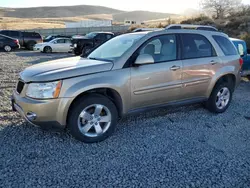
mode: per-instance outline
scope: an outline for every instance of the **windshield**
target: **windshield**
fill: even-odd
[[[98,33],[90,33],[84,36],[86,36],[86,37],[91,39],[95,37],[97,34]]]
[[[54,36],[50,35],[46,37],[45,40],[46,40],[50,39]]]
[[[144,36],[146,35],[144,34],[124,34],[126,35],[121,35],[114,38],[108,41],[99,47],[91,53],[88,57],[90,59],[95,59],[104,60],[113,61],[122,56],[135,42]]]

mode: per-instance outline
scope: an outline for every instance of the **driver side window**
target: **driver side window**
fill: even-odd
[[[157,63],[169,61],[172,61],[177,59],[177,45],[176,36],[174,35],[168,34],[170,35],[162,35],[151,39],[144,44],[139,52],[140,56],[142,54],[147,54],[152,56],[156,64]]]

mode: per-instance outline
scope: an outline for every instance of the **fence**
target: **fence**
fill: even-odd
[[[129,28],[129,26],[110,26],[108,27],[96,27],[82,28],[84,27],[78,28],[64,28],[46,29],[42,29],[24,30],[27,31],[33,31],[38,32],[42,35],[45,36],[53,34],[70,35],[82,34],[86,34],[90,32],[101,31],[112,32],[116,33],[117,32],[124,32],[128,30]]]

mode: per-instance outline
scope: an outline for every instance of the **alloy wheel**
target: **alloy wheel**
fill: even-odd
[[[225,108],[228,104],[230,100],[230,92],[228,88],[227,87],[223,87],[217,94],[216,101],[216,105],[218,109],[221,109]]]
[[[100,136],[106,132],[109,128],[111,124],[111,113],[109,109],[105,106],[100,104],[94,104],[86,107],[80,114],[78,118],[78,127],[82,134],[88,137],[95,137]]]

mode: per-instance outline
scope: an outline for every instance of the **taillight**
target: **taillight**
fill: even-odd
[[[14,43],[18,44],[20,42],[18,40],[14,40]]]
[[[241,58],[240,57],[239,62],[239,63],[242,68],[243,63],[243,59]]]

